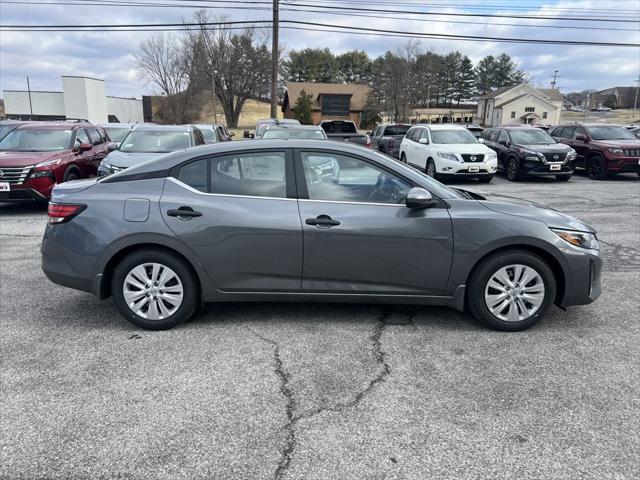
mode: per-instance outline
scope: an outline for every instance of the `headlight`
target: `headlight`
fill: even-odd
[[[556,229],[551,230],[564,240],[569,243],[575,246],[587,249],[592,249],[596,250],[600,248],[595,234],[584,232],[566,230]]]
[[[496,152],[492,151],[486,154],[486,160],[488,161],[495,160],[497,159],[497,155]]]
[[[576,158],[577,154],[575,150],[574,151],[573,149],[568,152],[567,157],[568,160],[572,160]]]
[[[61,159],[59,158],[57,159],[51,160],[37,164],[36,166],[35,164],[35,168],[41,167],[45,167],[54,165],[58,165],[61,161]]]
[[[460,161],[458,158],[456,154],[448,152],[438,152],[438,156],[443,159],[455,161]]]
[[[617,154],[622,154],[625,152],[622,149],[618,148],[609,148],[607,149],[610,153]]]
[[[30,173],[29,177],[30,179],[43,178],[47,177],[54,181],[56,180],[55,175],[51,170],[41,170],[39,171],[35,170]]]
[[[533,155],[529,154],[525,156],[525,160],[532,161],[539,161],[540,159],[541,158],[536,155]]]

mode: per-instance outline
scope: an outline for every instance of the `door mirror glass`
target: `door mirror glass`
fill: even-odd
[[[409,191],[406,198],[406,207],[413,209],[428,208],[436,206],[439,203],[435,200],[434,200],[430,192],[423,188],[417,187],[412,187]]]
[[[427,139],[423,137],[424,138],[420,138],[419,141],[420,144],[427,144],[429,143]]]

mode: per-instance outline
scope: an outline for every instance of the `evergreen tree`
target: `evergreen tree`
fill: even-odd
[[[292,110],[296,119],[300,121],[301,124],[305,125],[309,125],[313,123],[312,116],[312,97],[309,93],[308,95],[305,90],[302,90],[299,96],[293,109]]]

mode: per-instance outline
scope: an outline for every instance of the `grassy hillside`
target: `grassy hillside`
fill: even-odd
[[[633,118],[633,109],[621,109],[619,110],[614,110],[611,112],[586,112],[586,121],[584,112],[574,112],[566,111],[562,112],[562,122],[592,122],[615,123],[625,124],[636,123],[640,123],[640,108],[636,113],[635,118]]]
[[[258,119],[270,118],[270,103],[254,100],[247,100],[241,113],[237,129],[232,129],[236,134],[236,139],[242,138],[242,132],[245,130],[253,130]],[[204,105],[203,103],[199,123],[214,123],[213,103],[209,97]],[[220,103],[216,106],[218,123],[226,124]],[[279,105],[278,110],[278,118],[282,118],[282,113]]]

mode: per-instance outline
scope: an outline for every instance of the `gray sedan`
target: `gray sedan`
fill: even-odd
[[[42,268],[54,283],[91,292],[101,299],[112,295],[119,310],[130,322],[147,329],[168,329],[190,318],[201,303],[232,301],[300,301],[401,303],[443,305],[467,311],[490,328],[510,331],[521,330],[536,324],[553,304],[563,307],[590,303],[600,296],[601,257],[594,229],[574,218],[522,200],[449,188],[413,169],[376,152],[354,145],[317,140],[263,140],[225,143],[167,154],[108,177],[60,184],[54,189],[49,210],[50,221],[42,243]]]

